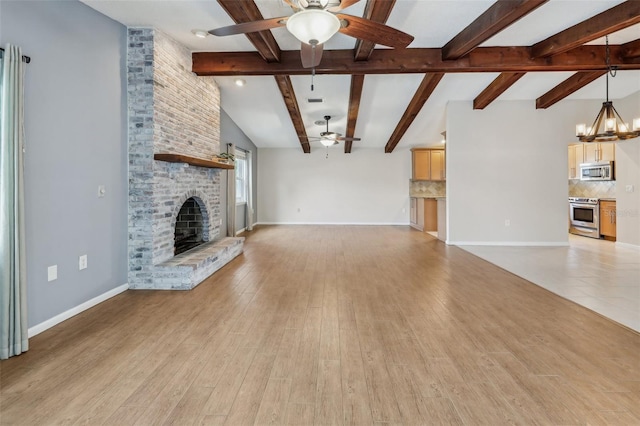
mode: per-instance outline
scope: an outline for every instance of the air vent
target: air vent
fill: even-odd
[[[308,103],[322,103],[324,102],[323,98],[308,98]]]

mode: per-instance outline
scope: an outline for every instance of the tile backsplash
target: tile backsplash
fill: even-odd
[[[410,197],[444,197],[446,193],[446,181],[410,181]]]
[[[569,192],[568,196],[573,197],[605,198],[616,198],[616,181],[591,181],[569,180]]]

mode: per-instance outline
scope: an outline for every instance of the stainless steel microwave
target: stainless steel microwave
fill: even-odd
[[[590,163],[586,163],[580,164],[580,180],[587,181],[608,181],[615,180],[614,173],[614,161],[607,161],[609,162]]]

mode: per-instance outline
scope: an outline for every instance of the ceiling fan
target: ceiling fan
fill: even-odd
[[[323,145],[327,147],[338,144],[339,141],[359,141],[362,139],[358,138],[344,137],[339,133],[329,131],[329,122],[332,116],[326,115],[324,118],[326,125],[326,131],[320,133],[320,137],[310,137],[308,138],[310,142],[319,141]],[[315,124],[325,124],[319,121]]]
[[[338,13],[342,10],[351,6],[360,0],[284,0],[296,12],[289,16],[252,21],[210,30],[209,33],[218,36],[225,36],[263,31],[285,26],[289,32],[301,41],[301,56],[303,68],[313,68],[319,65],[322,56],[323,44],[337,32],[353,37],[394,48],[406,48],[415,37],[383,24],[356,16]]]

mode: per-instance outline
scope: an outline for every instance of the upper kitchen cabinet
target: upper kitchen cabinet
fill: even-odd
[[[584,162],[583,159],[584,154],[582,144],[578,144],[569,146],[568,151],[568,179],[580,179],[580,170],[579,165]]]
[[[584,163],[591,163],[607,161],[615,161],[615,143],[585,143],[584,146]]]
[[[413,148],[412,150],[412,180],[417,181],[444,181],[446,177],[445,160],[445,152],[443,149]]]

